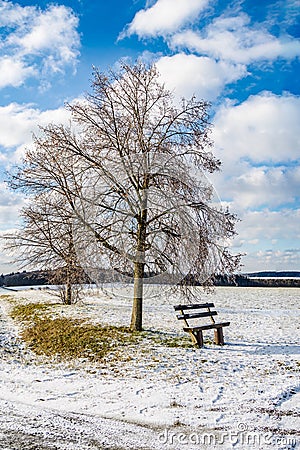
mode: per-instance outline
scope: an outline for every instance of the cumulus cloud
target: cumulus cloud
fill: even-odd
[[[33,67],[28,66],[20,59],[7,56],[3,56],[5,57],[0,57],[0,89],[9,86],[17,87],[23,84],[24,80],[30,77],[35,76],[38,74],[37,70]]]
[[[300,179],[299,172],[299,168],[289,167],[265,167],[249,167],[248,171],[242,173],[227,181],[226,192],[230,197],[234,199],[235,206],[242,210],[246,208],[256,209],[267,205],[272,208],[288,204],[293,204],[299,196]]]
[[[1,194],[0,203],[0,226],[1,230],[6,230],[9,228],[14,227],[19,220],[19,210],[23,207],[25,203],[24,198],[22,195],[15,192],[10,191],[5,183],[0,182],[0,190]]]
[[[43,111],[30,105],[21,105],[16,103],[12,103],[6,106],[0,107],[0,162],[8,168],[12,163],[19,162],[25,151],[31,144],[33,132],[38,132],[38,125],[46,126],[49,123],[68,123],[71,114],[64,108]],[[0,231],[0,237],[7,232],[11,232],[20,221],[19,211],[25,204],[25,199],[23,195],[9,190],[4,182],[0,182]],[[1,238],[0,240],[0,272],[5,272],[13,270],[14,268],[9,257],[1,252]]]
[[[38,125],[44,126],[51,122],[54,123],[66,123],[69,119],[69,112],[64,108],[60,108],[53,110],[42,111],[37,108],[35,108],[31,105],[21,105],[16,103],[12,103],[6,106],[0,107],[0,146],[8,149],[29,143],[32,137],[32,133],[38,131]]]
[[[140,37],[148,37],[162,35],[166,35],[177,30],[184,25],[195,20],[201,11],[203,11],[209,4],[210,0],[176,0],[176,5],[174,4],[174,0],[158,0],[151,6],[137,12],[134,18],[125,31],[120,36],[120,38],[134,34],[136,34]]]
[[[300,263],[300,249],[292,249],[280,250],[268,249],[266,250],[261,250],[253,252],[249,252],[247,256],[247,264],[244,271],[251,272],[262,271],[266,270],[283,271],[294,271],[299,269]]]
[[[32,6],[28,6],[24,7],[7,0],[0,0],[0,27],[14,27],[17,25],[21,25],[33,15],[35,14],[36,7]]]
[[[179,96],[188,96],[195,94],[209,100],[215,100],[221,94],[226,93],[225,89],[228,84],[235,82],[250,74],[249,65],[271,63],[278,59],[290,61],[300,56],[300,40],[285,33],[277,37],[269,31],[270,24],[267,20],[261,23],[253,22],[248,14],[244,13],[227,12],[209,21],[207,16],[202,27],[198,25],[198,30],[191,26],[191,19],[195,21],[201,12],[208,8],[211,0],[178,0],[175,8],[173,0],[158,0],[138,12],[121,37],[128,36],[134,34],[145,38],[163,36],[173,54],[169,56],[158,57],[157,64],[163,79],[167,81],[171,89],[175,89]]]
[[[65,124],[69,124],[70,116],[70,112],[63,107],[56,109],[43,111],[28,104],[22,105],[16,103],[12,103],[8,105],[0,108],[0,162],[8,171],[12,165],[19,162],[23,157],[25,153],[32,145],[32,136],[39,133],[39,126],[45,126],[50,123]]]
[[[214,126],[213,138],[215,142],[218,153],[226,162],[227,158],[231,161],[243,158],[247,158],[253,162],[270,162],[277,163],[285,161],[299,160],[300,136],[300,124],[299,120],[300,112],[300,97],[289,94],[280,96],[267,92],[263,93],[249,97],[246,101],[238,105],[230,103],[224,104],[217,112],[214,119]]]
[[[289,94],[279,96],[268,93],[262,93],[258,95],[249,97],[246,101],[238,105],[229,102],[220,107],[214,118],[214,127],[212,135],[215,145],[214,153],[220,158],[223,164],[223,171],[219,174],[210,176],[217,191],[222,194],[223,199],[232,202],[232,207],[241,214],[246,208],[255,209],[265,207],[275,208],[296,205],[299,200],[300,182],[299,154],[300,142],[300,126],[298,118],[300,113],[300,98]]]
[[[300,218],[300,209],[284,209],[280,211],[276,211],[268,209],[259,211],[244,211],[241,222],[237,225],[238,236],[233,243],[234,251],[246,253],[246,255],[243,259],[244,271],[271,270],[294,270],[300,267],[300,249],[298,244],[300,240],[299,222]]]
[[[282,239],[289,242],[290,244],[299,242],[300,238],[300,231],[299,227],[300,217],[300,209],[284,209],[279,211],[267,209],[259,211],[244,211],[243,219],[238,226],[239,238],[249,243],[253,239],[258,238],[262,241],[275,244]]]
[[[1,70],[0,81],[0,87],[21,85],[30,77],[46,78],[57,72],[63,73],[67,67],[75,67],[79,55],[80,39],[77,29],[78,25],[78,19],[71,9],[63,5],[50,5],[46,10],[42,10],[37,7],[23,7],[12,2],[0,1],[0,25],[3,30],[0,45],[0,66]]]
[[[162,79],[170,90],[174,90],[179,97],[190,97],[195,94],[198,97],[207,100],[214,100],[222,91],[225,85],[234,81],[248,74],[244,65],[235,65],[221,61],[217,62],[207,57],[203,57],[194,55],[187,55],[183,53],[174,55],[161,57],[156,64]]]
[[[196,53],[207,55],[214,58],[229,61],[236,63],[249,64],[253,62],[272,60],[279,58],[292,59],[300,55],[300,40],[291,37],[287,35],[280,38],[274,36],[261,26],[250,27],[250,17],[246,14],[241,14],[231,17],[221,16],[217,18],[202,31],[197,32],[190,30],[175,34],[170,41],[172,48],[185,48]]]
[[[11,33],[7,39],[8,45],[13,45],[18,47],[23,54],[30,54],[37,55],[43,52],[50,52],[48,59],[52,59],[54,63],[53,69],[59,68],[61,64],[68,63],[77,58],[77,48],[79,44],[76,28],[78,24],[78,20],[71,10],[63,6],[59,6],[51,5],[46,11],[37,13],[32,19],[29,27],[20,27],[15,33]]]

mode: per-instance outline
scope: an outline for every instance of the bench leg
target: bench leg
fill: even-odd
[[[214,330],[214,340],[215,344],[220,345],[224,345],[224,341],[223,328],[221,327]]]
[[[193,345],[197,346],[198,344],[197,339],[195,335],[192,331],[189,331],[189,332]]]
[[[199,331],[196,331],[194,335],[195,335],[196,341],[199,348],[203,347],[204,343],[203,342],[203,334],[202,330],[197,330]]]

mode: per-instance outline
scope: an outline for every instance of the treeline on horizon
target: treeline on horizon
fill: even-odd
[[[216,286],[228,286],[251,287],[300,287],[300,272],[283,272],[266,272],[257,272],[245,274],[239,274],[229,276],[223,275],[215,275],[212,283]],[[21,286],[26,286],[47,285],[53,273],[49,271],[24,271],[22,272],[14,272],[4,275],[0,275],[0,286],[8,287]],[[112,281],[111,271],[107,271],[103,270],[101,280],[104,283],[120,281],[115,274]],[[94,283],[88,276],[81,276],[84,284]],[[191,280],[191,284],[196,285],[202,285],[196,281],[198,280]],[[168,279],[166,274],[165,283],[168,284]],[[153,281],[150,277],[149,282]]]

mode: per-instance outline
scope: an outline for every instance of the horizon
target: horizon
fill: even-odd
[[[245,277],[258,274],[299,274],[299,278],[300,276],[300,270],[259,270],[261,271],[245,272],[243,271],[235,272],[231,275],[238,276],[245,276]],[[50,271],[50,269],[35,269],[31,270],[23,269],[19,269],[21,270],[14,271],[7,273],[0,273],[0,277],[4,277],[8,276],[21,274],[25,273],[27,274],[39,272],[43,273],[46,272]],[[223,275],[217,273],[213,275],[218,275],[222,276]],[[272,276],[274,275],[269,275]],[[95,284],[97,283],[92,283]]]
[[[110,67],[117,68],[121,59],[131,64],[139,58],[148,63],[156,63],[162,80],[174,93],[176,99],[195,95],[211,103],[212,138],[214,142],[213,152],[222,162],[221,171],[209,177],[222,204],[241,219],[237,226],[238,234],[232,243],[232,253],[246,253],[242,260],[241,272],[299,271],[300,267],[299,225],[300,217],[300,151],[300,87],[296,76],[300,71],[300,16],[297,0],[273,1],[228,1],[225,5],[211,0],[177,0],[175,9],[172,0],[112,0],[108,2],[89,2],[85,0],[58,0],[55,4],[44,0],[38,2],[27,0],[14,1],[0,0],[1,45],[0,50],[0,189],[0,235],[17,228],[19,224],[19,211],[26,202],[22,194],[9,191],[4,182],[6,172],[19,162],[32,141],[32,133],[37,132],[39,124],[44,126],[50,122],[66,123],[69,119],[63,104],[82,97],[90,88],[93,65],[104,72]],[[2,252],[0,256],[0,273],[18,271],[17,266],[10,263],[10,258]]]

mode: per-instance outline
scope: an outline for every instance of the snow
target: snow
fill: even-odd
[[[208,298],[215,303],[221,320],[232,322],[224,331],[226,345],[222,348],[206,341],[204,348],[169,348],[149,340],[140,345],[122,348],[119,359],[111,358],[102,363],[94,363],[84,360],[67,363],[35,357],[18,339],[19,328],[7,315],[12,304],[3,296],[9,294],[17,302],[52,301],[49,292],[42,290],[22,290],[15,292],[0,290],[1,321],[0,342],[1,366],[0,419],[1,427],[0,437],[1,449],[137,449],[274,449],[300,449],[300,377],[300,290],[296,288],[246,288],[218,287]],[[128,325],[130,320],[131,300],[120,296],[104,295],[101,291],[87,290],[83,303],[69,307],[56,307],[56,312],[62,315],[87,318],[93,322]],[[178,298],[166,295],[158,288],[158,297],[152,295],[156,288],[151,286],[144,307],[144,327],[148,330],[158,330],[173,336],[183,336],[182,325],[175,317],[173,305],[179,303]],[[201,293],[201,300],[206,301],[208,296]],[[212,338],[208,330],[203,338]]]

